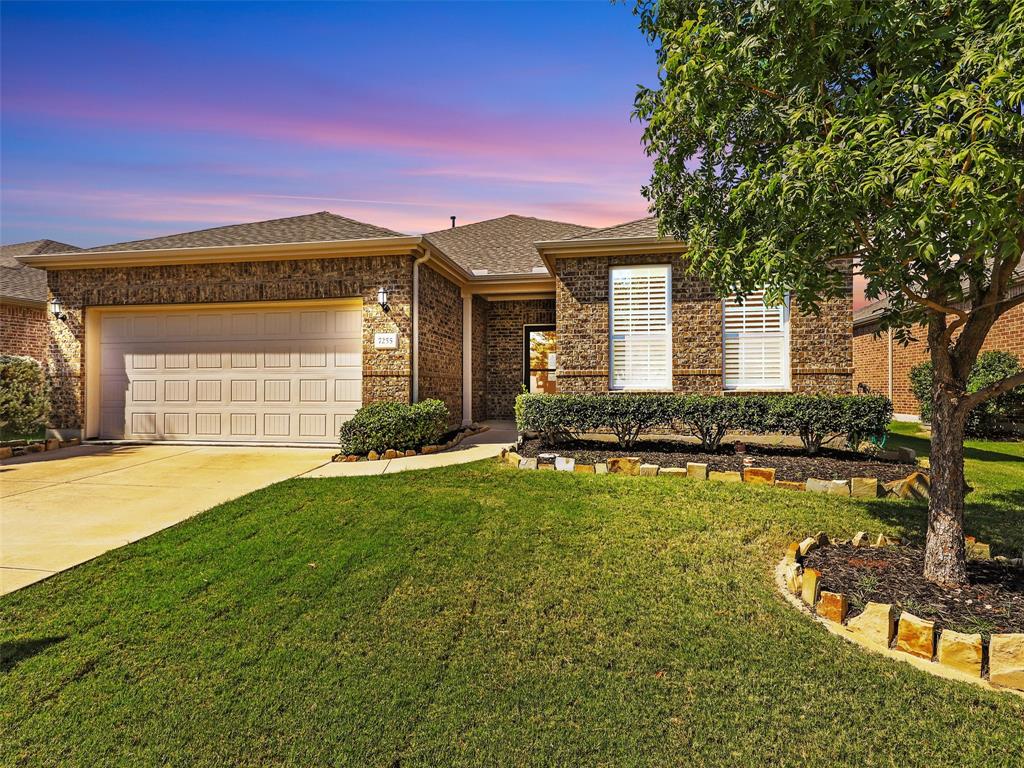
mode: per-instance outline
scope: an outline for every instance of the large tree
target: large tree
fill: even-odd
[[[813,311],[823,299],[841,295],[851,259],[865,279],[868,298],[889,298],[882,324],[904,342],[920,332],[926,334],[935,373],[932,397],[932,481],[925,563],[925,577],[944,584],[965,584],[963,436],[967,411],[985,400],[1024,383],[1021,374],[968,394],[967,377],[994,322],[1024,298],[1009,291],[1024,248],[1024,0],[669,0],[660,3],[641,1],[636,10],[643,30],[658,47],[659,85],[638,91],[635,113],[644,122],[644,143],[655,164],[646,193],[664,231],[689,242],[689,263],[724,293],[744,294],[763,287],[778,301],[786,291],[802,310]]]

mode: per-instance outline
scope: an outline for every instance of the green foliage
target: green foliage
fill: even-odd
[[[645,124],[644,142],[654,161],[653,177],[645,190],[664,230],[689,243],[688,262],[724,294],[765,288],[776,302],[788,290],[802,309],[811,309],[825,297],[847,295],[848,258],[855,257],[867,279],[867,296],[891,298],[883,324],[901,334],[928,318],[928,309],[908,296],[904,288],[947,304],[980,299],[996,273],[992,265],[1016,264],[1024,241],[1021,186],[1024,179],[1024,5],[1017,0],[891,0],[865,3],[848,0],[789,0],[767,3],[756,0],[640,0],[637,9],[642,29],[658,43],[659,85],[638,91],[634,112]]]
[[[12,433],[28,433],[33,432],[45,423],[50,407],[47,383],[43,369],[39,362],[31,357],[0,355],[0,430]]]
[[[426,445],[436,443],[446,432],[450,416],[447,408],[442,401],[432,399],[413,404],[389,402],[372,403],[359,409],[351,420],[342,425],[340,432],[341,451],[345,453],[363,455],[372,450],[382,452],[390,448],[400,450],[418,449]]]
[[[1005,423],[1024,414],[1024,387],[1017,387],[979,404],[968,413],[965,431],[970,435],[989,436],[998,434],[1005,429]],[[980,355],[971,371],[967,387],[967,393],[974,393],[1021,371],[1022,367],[1019,360],[1012,354],[1004,351],[989,351]],[[931,418],[933,368],[929,361],[914,367],[910,373],[912,391],[919,404],[921,418],[927,422]]]
[[[516,404],[517,425],[520,430],[537,432],[547,444],[553,445],[587,432],[613,431],[623,449],[631,449],[640,433],[659,428],[673,428],[679,433],[697,436],[705,450],[716,451],[729,430],[753,434],[779,433],[799,436],[808,452],[816,453],[823,443],[841,437],[855,443],[864,438],[884,436],[892,415],[892,404],[887,398],[879,396],[829,395],[765,395],[731,396],[658,394],[654,395],[520,395]]]

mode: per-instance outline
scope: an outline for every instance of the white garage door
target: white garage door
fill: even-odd
[[[335,443],[339,427],[361,406],[361,308],[354,302],[310,306],[265,304],[257,308],[107,311],[100,318],[100,437],[110,439],[141,439],[262,442]]]

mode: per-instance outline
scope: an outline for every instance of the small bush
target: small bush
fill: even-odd
[[[402,451],[421,448],[425,445],[436,443],[447,431],[450,415],[444,403],[439,400],[426,400],[413,404],[386,402],[373,403],[359,409],[351,420],[342,425],[339,435],[342,453],[363,455],[373,451],[382,452],[390,448]]]
[[[0,431],[17,434],[33,432],[45,423],[50,407],[48,392],[44,371],[40,363],[31,357],[0,355]]]
[[[965,428],[967,434],[975,436],[989,436],[997,434],[1003,429],[1006,423],[1024,414],[1024,387],[1018,387],[988,400],[974,408],[968,416]],[[968,393],[973,393],[1021,371],[1021,364],[1017,357],[1006,351],[989,351],[981,354],[976,361],[969,376],[967,387]],[[932,362],[926,362],[914,367],[910,373],[912,393],[919,402],[920,415],[924,421],[930,421],[933,373]]]
[[[892,404],[886,397],[843,395],[753,395],[747,396],[679,395],[529,395],[519,395],[516,405],[517,424],[520,431],[536,431],[546,444],[554,445],[587,432],[613,431],[623,449],[631,448],[640,434],[658,428],[672,428],[679,433],[693,435],[700,439],[704,450],[716,451],[729,430],[757,434],[778,432],[800,437],[808,453],[817,453],[825,442],[841,437],[855,444],[866,437],[883,437],[892,416]]]

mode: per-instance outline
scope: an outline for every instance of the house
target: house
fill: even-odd
[[[919,420],[919,404],[912,392],[910,382],[910,370],[930,358],[925,327],[921,327],[915,335],[915,340],[905,346],[895,340],[891,330],[882,331],[880,327],[881,316],[888,306],[887,300],[883,298],[858,309],[854,314],[853,360],[854,364],[853,388],[855,392],[868,392],[887,395],[893,402],[895,418],[903,420]],[[1011,352],[1024,364],[1024,304],[1019,304],[1008,311],[995,322],[982,347],[982,352],[997,350]],[[1024,266],[1020,266],[1015,274],[1008,298],[1024,295]]]
[[[16,257],[28,255],[76,251],[76,246],[45,239],[27,242],[0,246],[0,354],[30,356],[44,363],[46,358],[48,339],[46,307],[47,303],[47,284],[45,271],[23,265]]]
[[[852,288],[815,317],[784,307],[719,300],[705,283],[685,272],[684,245],[659,235],[653,218],[604,229],[513,215],[411,236],[327,212],[224,227],[58,254],[27,255],[24,264],[46,269],[55,312],[50,318],[53,425],[60,434],[104,438],[331,443],[340,425],[365,402],[438,398],[447,403],[455,423],[512,417],[515,397],[523,390],[573,392],[656,391],[764,391],[849,392],[852,385]]]

